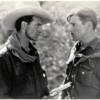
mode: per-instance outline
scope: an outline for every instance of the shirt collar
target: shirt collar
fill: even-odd
[[[97,44],[99,43],[100,45],[100,39],[97,37],[95,38],[90,42],[82,46],[84,48],[91,47],[92,49],[96,49]]]

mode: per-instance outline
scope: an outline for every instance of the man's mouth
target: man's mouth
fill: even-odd
[[[71,34],[72,38],[74,35],[74,33],[72,31]]]

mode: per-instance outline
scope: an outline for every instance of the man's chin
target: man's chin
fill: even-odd
[[[73,37],[72,39],[73,41],[77,41],[79,40]]]
[[[37,38],[34,38],[27,36],[28,39],[35,42],[37,41]]]
[[[34,39],[30,38],[31,41],[36,42],[37,40],[38,39]]]

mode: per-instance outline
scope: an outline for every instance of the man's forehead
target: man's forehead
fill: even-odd
[[[33,16],[33,18],[32,19],[36,21],[41,21],[43,20],[39,17]]]
[[[72,22],[76,22],[80,20],[80,19],[77,15],[73,15],[73,17],[72,15],[69,22],[71,23]]]
[[[43,24],[47,24],[45,22],[45,19],[35,16],[33,16],[33,21]]]

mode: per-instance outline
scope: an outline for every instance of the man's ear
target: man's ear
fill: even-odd
[[[27,28],[27,22],[23,21],[22,20],[21,27],[21,32],[25,32]]]
[[[87,24],[87,28],[90,29],[90,28],[93,29],[93,25],[91,21],[88,21]]]

